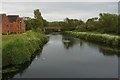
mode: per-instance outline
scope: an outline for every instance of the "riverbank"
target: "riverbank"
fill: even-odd
[[[14,35],[3,35],[2,38],[2,64],[3,68],[10,65],[14,65],[25,64],[23,63],[31,61],[31,56],[35,54],[33,53],[38,50],[42,50],[43,45],[47,42],[48,39],[47,38],[45,35],[35,32],[31,31],[27,31],[27,32],[22,34],[16,35],[12,34]]]
[[[120,37],[118,35],[104,34],[97,33],[89,32],[75,32],[71,31],[68,31],[64,32],[65,34],[78,38],[86,40],[95,42],[102,43],[106,45],[108,45],[114,47],[120,47],[119,40],[120,42]]]

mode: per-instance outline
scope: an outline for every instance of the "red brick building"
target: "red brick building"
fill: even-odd
[[[18,34],[26,32],[25,31],[25,22],[24,24],[23,18],[19,18],[19,15],[10,15],[6,16],[6,14],[0,14],[0,31],[2,29],[1,33],[17,33]]]
[[[20,32],[20,26],[21,28],[20,23],[19,16],[17,15],[8,15],[7,18],[8,16],[9,26],[10,24],[9,33],[14,32],[16,32],[18,35]]]
[[[9,24],[8,19],[6,15],[7,14],[0,14],[0,33],[1,35],[3,31],[4,32],[7,33],[9,30]]]

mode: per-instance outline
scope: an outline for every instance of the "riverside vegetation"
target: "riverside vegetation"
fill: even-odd
[[[39,9],[35,9],[37,10],[34,10],[34,18],[26,17],[24,19],[26,26],[26,28],[27,32],[19,35],[12,34],[8,35],[3,35],[2,44],[2,53],[3,51],[2,57],[3,61],[2,66],[5,67],[9,65],[16,65],[23,64],[28,61],[28,63],[31,59],[31,57],[35,51],[39,49],[41,50],[43,46],[47,41],[47,37],[45,37],[44,32],[44,27],[61,27],[61,31],[64,32],[64,33],[78,38],[87,40],[92,41],[99,43],[103,43],[111,46],[120,47],[119,40],[120,42],[120,36],[119,38],[120,32],[119,30],[120,26],[120,22],[119,24],[120,16],[120,15],[105,13],[100,13],[99,16],[101,17],[97,18],[93,18],[89,19],[85,22],[81,20],[75,19],[71,19],[67,18],[63,21],[51,22],[49,22],[42,17],[40,12]],[[53,32],[55,30],[50,30],[50,32]],[[2,72],[6,72],[8,71],[4,71]]]
[[[119,41],[120,43],[120,36],[119,38],[120,32],[120,15],[114,14],[104,13],[100,13],[99,15],[99,19],[98,17],[92,18],[89,19],[85,22],[80,19],[81,20],[75,19],[71,19],[67,18],[63,20],[65,21],[49,22],[48,26],[50,26],[48,27],[55,26],[53,27],[57,26],[61,27],[61,31],[72,36],[77,37],[81,39],[87,39],[85,40],[93,41],[99,43],[103,43],[110,46],[120,47]]]
[[[20,67],[23,63],[24,64],[27,62],[31,62],[32,56],[36,55],[35,51],[42,51],[42,49],[44,45],[48,40],[48,39],[45,35],[43,31],[43,25],[44,25],[43,21],[44,21],[41,15],[41,14],[38,9],[33,11],[35,12],[34,13],[35,19],[32,20],[34,24],[33,25],[29,25],[31,28],[32,29],[28,29],[28,25],[27,23],[25,20],[26,26],[27,32],[26,32],[22,34],[17,35],[17,34],[2,35],[2,69],[3,67],[2,73],[13,72],[19,71],[18,70],[18,68],[14,68],[19,65]],[[10,67],[11,66],[13,67]]]
[[[119,46],[120,48],[120,44],[118,43],[120,40],[120,36],[116,35],[111,35],[113,34],[109,35],[111,34],[103,34],[97,33],[93,32],[95,33],[91,32],[77,32],[69,31],[64,32],[68,35],[70,35],[74,37],[87,40],[97,42],[106,44],[111,46],[118,47]]]
[[[26,61],[30,61],[31,60],[31,56],[36,50],[41,49],[42,49],[43,45],[47,42],[47,37],[44,35],[36,32],[30,31],[26,31],[28,32],[18,35],[13,35],[15,34],[11,35],[3,35],[2,38],[3,36],[2,49],[3,54],[2,55],[3,63],[2,65],[3,67],[9,65],[13,65],[22,64],[26,62]]]

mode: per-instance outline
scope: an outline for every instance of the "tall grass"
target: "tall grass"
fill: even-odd
[[[2,42],[3,40],[2,45],[2,65],[3,67],[9,65],[13,65],[22,64],[26,62],[26,61],[30,61],[31,60],[31,56],[36,50],[41,49],[42,49],[43,45],[47,42],[47,37],[44,35],[36,32],[30,31],[27,32],[22,34],[16,35],[15,34],[11,35],[3,35],[2,38]]]
[[[112,46],[119,47],[120,47],[119,41],[120,43],[120,37],[118,35],[104,34],[97,33],[89,32],[77,32],[69,31],[64,32],[69,35],[73,36],[77,38],[83,39],[95,42],[101,43]]]

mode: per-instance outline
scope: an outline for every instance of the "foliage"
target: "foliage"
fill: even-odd
[[[41,15],[41,11],[40,13],[39,9],[35,9],[37,10],[34,10],[34,17],[35,19],[39,19],[42,20],[43,19]]]
[[[120,15],[105,13],[101,13],[99,14],[99,18],[96,18],[98,17],[88,19],[86,22],[82,21],[83,20],[73,19],[65,18],[64,21],[61,21],[49,22],[44,19],[43,18],[41,15],[41,11],[40,13],[39,9],[35,9],[37,10],[34,10],[34,17],[36,18],[32,18],[26,17],[24,18],[26,26],[26,30],[42,31],[44,31],[43,28],[46,27],[61,27],[61,30],[64,31],[75,31],[73,30],[81,32],[93,31],[91,32],[95,31],[93,32],[105,33],[116,34],[120,34],[120,30],[119,32],[120,26]]]
[[[75,28],[79,25],[80,25],[84,23],[82,20],[72,19],[66,18],[64,21],[64,25],[63,23],[64,26],[62,28],[63,31],[68,31],[75,30]]]
[[[40,30],[43,34],[43,28],[48,25],[48,22],[44,19],[43,18],[41,15],[41,11],[40,13],[39,9],[35,9],[37,10],[34,10],[34,18],[26,17],[24,19],[26,26],[26,30],[33,30],[39,32]]]
[[[86,22],[84,22],[81,20],[75,19],[71,19],[67,18],[63,21],[58,22],[54,22],[55,27],[56,26],[60,26],[62,29],[62,31],[72,31],[87,32],[91,32],[89,31],[94,32],[105,33],[114,34],[118,34],[116,35],[120,34],[120,30],[119,32],[120,28],[120,20],[119,22],[120,18],[120,15],[105,13],[101,13],[100,12],[99,17],[98,19],[97,17],[88,19]],[[52,22],[51,22],[52,24],[54,23]]]
[[[99,23],[101,23],[99,25],[101,30],[103,30],[105,34],[106,33],[116,33],[117,35],[118,25],[118,16],[115,14],[114,14],[102,13],[104,14],[100,13]]]
[[[47,40],[47,38],[42,34],[31,31],[26,31],[28,32],[21,34],[17,35],[11,34],[13,35],[3,35],[2,42],[3,40],[2,45],[2,54],[3,64],[2,66],[12,65],[21,64],[27,61],[30,61],[31,59],[31,55],[38,49],[42,49],[42,47],[45,43]]]
[[[59,22],[49,22],[48,27],[60,27]]]
[[[119,30],[118,27],[118,20],[120,20],[119,16],[115,14],[104,13],[100,13],[99,15],[100,17],[98,18],[94,18],[88,19],[86,23],[83,25],[85,26],[81,25],[83,26],[80,25],[77,27],[76,28],[77,31],[81,31],[81,29],[85,31],[92,31],[101,33],[105,33],[118,34],[119,33],[118,30]]]
[[[120,41],[120,37],[116,35],[103,34],[90,32],[77,32],[69,31],[64,32],[67,34],[78,38],[87,40],[97,42],[106,44],[111,46],[115,46],[118,47],[119,46],[120,47],[119,43],[118,42]]]

